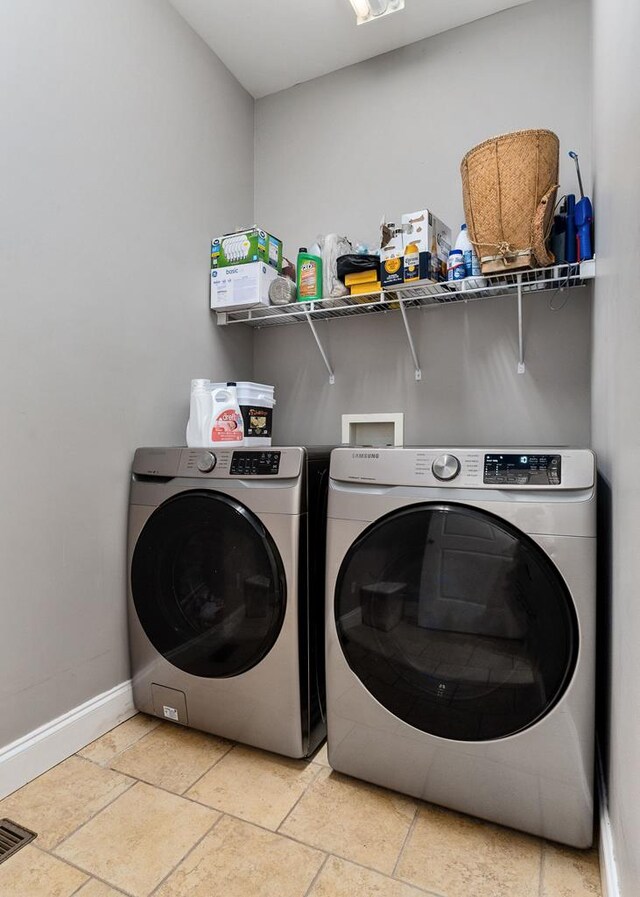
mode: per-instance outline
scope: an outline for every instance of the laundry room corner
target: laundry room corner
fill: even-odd
[[[640,312],[634,275],[640,243],[640,3],[627,0],[203,0],[8,0],[0,5],[0,365],[3,373],[0,532],[0,897],[640,897],[640,489],[634,477],[640,446]]]

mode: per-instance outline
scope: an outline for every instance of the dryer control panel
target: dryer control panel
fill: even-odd
[[[453,489],[518,490],[536,490],[559,491],[591,488],[595,482],[595,457],[590,450],[567,448],[525,447],[486,447],[364,448],[355,447],[335,449],[332,454],[330,475],[333,480],[383,486],[421,486]]]

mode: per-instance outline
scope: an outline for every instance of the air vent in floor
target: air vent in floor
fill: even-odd
[[[0,820],[0,863],[5,861],[19,850],[37,837],[36,833],[22,827],[8,819],[4,818]]]

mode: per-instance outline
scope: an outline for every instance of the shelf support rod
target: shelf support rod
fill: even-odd
[[[422,374],[413,339],[407,316],[404,302],[400,300],[400,308],[404,325],[415,370],[415,377],[416,381],[420,381],[422,377]]]
[[[315,326],[308,309],[305,309],[305,315],[311,331],[320,352],[325,365],[329,374],[329,381],[330,385],[335,385],[335,375],[324,348],[318,335]]]
[[[517,374],[525,374],[524,351],[524,338],[523,315],[523,303],[522,280],[522,275],[517,273],[517,297],[518,319],[518,359]]]

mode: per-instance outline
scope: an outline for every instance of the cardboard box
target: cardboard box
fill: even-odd
[[[383,289],[388,287],[400,285],[404,283],[404,266],[403,262],[404,252],[403,232],[401,231],[392,236],[385,246],[381,247],[380,252],[380,279]]]
[[[269,305],[269,287],[271,283],[278,275],[277,269],[262,262],[256,262],[249,264],[243,264],[232,267],[215,268],[211,270],[211,309],[218,311],[227,311],[253,307],[259,305]]]
[[[416,248],[419,255],[418,264],[403,265],[403,283],[409,283],[414,280],[427,279],[437,282],[446,281],[448,256],[452,245],[452,230],[431,212],[426,209],[402,215],[403,235],[403,252],[405,256],[411,256],[411,262],[415,259]]]
[[[236,232],[213,239],[211,245],[211,270],[218,268],[235,267],[260,261],[272,267],[279,273],[282,268],[282,241],[265,231],[255,226],[249,230]]]

